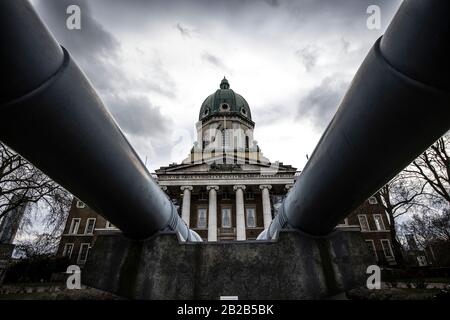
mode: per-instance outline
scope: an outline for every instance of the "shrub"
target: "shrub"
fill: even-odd
[[[56,272],[65,272],[69,264],[70,264],[67,258],[58,258],[46,256],[36,256],[31,258],[21,259],[13,264],[9,267],[5,276],[5,283],[13,283],[46,282],[50,281],[51,275]]]

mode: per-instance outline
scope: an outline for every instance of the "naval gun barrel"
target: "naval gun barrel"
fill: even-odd
[[[183,240],[201,241],[200,237],[186,226],[179,216],[175,207],[165,193],[161,190],[97,95],[91,84],[67,51],[58,44],[29,3],[24,0],[0,1],[0,39],[2,43],[0,54],[0,66],[2,82],[0,89],[0,139],[41,170],[119,228],[128,237],[135,239],[144,239],[161,230],[177,231]]]
[[[339,107],[294,186],[288,194],[271,224],[258,238],[272,240],[282,228],[295,228],[312,235],[325,235],[331,232],[337,224],[417,157],[450,128],[450,2],[446,0],[406,0],[402,4],[382,37],[374,44],[354,78]]]

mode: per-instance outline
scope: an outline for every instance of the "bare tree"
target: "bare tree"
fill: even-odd
[[[449,210],[450,196],[449,178],[450,172],[449,144],[450,138],[449,134],[447,133],[409,165],[409,166],[387,184],[379,190],[376,195],[377,199],[383,206],[390,219],[390,230],[394,249],[397,256],[402,260],[402,248],[397,233],[398,228],[396,220],[397,219],[407,213],[420,212],[422,215],[427,213],[431,217]],[[418,226],[418,221],[416,216],[416,226]],[[425,224],[425,219],[421,221]],[[434,221],[439,221],[434,218]]]
[[[375,195],[379,204],[383,206],[385,211],[389,218],[390,222],[390,231],[393,247],[398,264],[403,264],[402,246],[397,233],[398,228],[396,219],[411,211],[412,207],[417,207],[426,206],[420,200],[424,192],[425,184],[419,184],[417,180],[411,178],[403,172],[402,172],[391,180],[391,181],[380,189]]]
[[[0,218],[14,211],[19,207],[26,205],[36,208],[38,203],[44,203],[48,212],[44,222],[49,226],[53,226],[55,230],[60,228],[64,221],[70,205],[72,197],[68,192],[31,164],[0,141]],[[30,222],[29,216],[24,216],[24,223]]]
[[[415,160],[413,162],[405,171],[421,180],[431,188],[434,196],[440,197],[448,205],[450,202],[450,133],[447,133]]]
[[[46,233],[40,234],[35,233],[34,236],[24,240],[19,241],[16,245],[16,254],[23,258],[30,258],[55,255],[59,244],[59,237],[51,234]]]
[[[429,214],[414,214],[413,217],[402,225],[403,233],[406,234],[410,234],[414,235],[414,238],[418,245],[423,249],[432,244],[438,242],[450,242],[450,210],[445,210],[441,213]]]

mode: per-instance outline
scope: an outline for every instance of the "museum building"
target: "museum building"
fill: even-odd
[[[225,77],[221,82],[219,88],[205,99],[200,108],[199,119],[196,125],[197,137],[188,157],[178,164],[174,163],[157,169],[153,177],[178,209],[179,214],[187,225],[201,236],[204,241],[241,241],[256,240],[257,236],[270,224],[284,198],[300,175],[296,168],[278,161],[272,162],[263,155],[254,137],[255,123],[252,119],[250,107],[245,99],[231,89],[228,81]],[[96,235],[107,232],[120,232],[117,228],[84,204],[81,200],[74,198],[68,217],[58,250],[58,255],[67,257],[74,263],[82,265],[86,262],[90,250],[95,244]],[[395,264],[389,229],[389,221],[382,206],[377,203],[375,197],[371,197],[337,227],[360,228],[367,245],[381,264]]]

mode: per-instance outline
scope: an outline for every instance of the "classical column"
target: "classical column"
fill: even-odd
[[[220,188],[217,186],[207,186],[207,190],[209,191],[209,208],[208,213],[209,211],[208,220],[208,241],[217,241],[217,190]]]
[[[237,236],[237,240],[246,240],[246,225],[245,218],[244,205],[244,201],[243,190],[245,190],[245,186],[243,185],[236,185],[232,188],[236,193],[236,220]]]
[[[188,227],[189,227],[190,223],[190,216],[191,196],[191,191],[193,190],[193,186],[182,186],[180,188],[182,192],[183,190],[182,210],[182,218],[185,222]]]
[[[263,215],[264,227],[266,230],[269,226],[272,220],[271,207],[270,201],[269,190],[273,187],[270,185],[260,185],[260,189],[262,190],[262,197]]]

